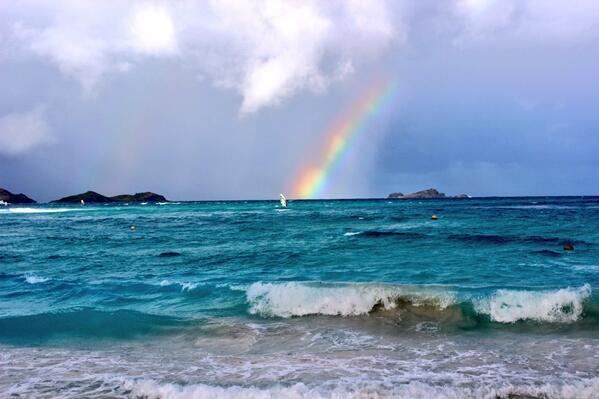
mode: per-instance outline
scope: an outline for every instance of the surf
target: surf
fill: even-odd
[[[578,287],[570,287],[550,290],[524,289],[512,290],[508,289],[480,290],[447,287],[354,283],[338,284],[306,282],[263,283],[258,281],[247,288],[246,295],[250,313],[265,317],[276,317],[285,318],[309,316],[332,316],[353,317],[387,313],[393,317],[410,315],[416,321],[429,320],[445,321],[452,320],[473,321],[477,323],[489,322],[503,324],[513,324],[519,322],[558,323],[568,324],[578,322],[585,317],[594,319],[599,322],[596,312],[597,298],[591,300],[592,290],[589,284]]]

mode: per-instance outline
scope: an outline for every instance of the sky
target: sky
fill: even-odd
[[[174,1],[0,0],[0,186],[44,202],[90,189],[108,195],[154,190],[172,200],[276,199],[281,191],[292,197],[350,198],[385,197],[391,192],[411,192],[432,187],[448,194],[466,193],[475,196],[550,195],[599,195],[599,3],[595,0],[411,0],[252,1],[238,0]],[[302,174],[319,170],[323,186],[309,193],[297,190]],[[374,106],[367,97],[378,87],[393,87],[383,105]]]

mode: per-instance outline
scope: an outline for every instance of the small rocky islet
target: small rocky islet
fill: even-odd
[[[395,192],[388,195],[387,199],[437,199],[460,198],[471,198],[466,194],[461,194],[453,196],[448,196],[434,188],[423,190],[409,194],[404,194],[400,192]]]

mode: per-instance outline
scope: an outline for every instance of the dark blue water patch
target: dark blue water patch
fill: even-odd
[[[590,246],[595,244],[586,241],[555,237],[533,236],[496,235],[494,234],[477,234],[461,233],[459,234],[451,234],[447,236],[447,239],[465,242],[488,244],[508,244],[517,243],[528,244],[545,245],[550,244],[556,246],[569,244],[574,245],[581,245]]]
[[[30,295],[31,291],[29,290],[17,290],[11,291],[7,290],[3,290],[2,294],[0,296],[6,300],[15,298],[20,297],[22,297]]]
[[[386,237],[407,238],[414,239],[425,238],[426,234],[414,232],[389,231],[386,230],[370,230],[359,233],[353,237],[358,237],[358,236],[374,238],[382,237]]]
[[[0,262],[7,263],[16,263],[21,261],[25,259],[23,256],[11,253],[0,253]]]
[[[512,243],[517,241],[517,238],[509,236],[505,236],[488,234],[450,234],[448,237],[449,239],[454,240],[465,242],[487,244],[507,244]]]
[[[560,257],[563,255],[563,252],[560,252],[552,250],[538,250],[530,252],[532,253],[532,254],[555,258]]]
[[[181,253],[174,251],[165,251],[167,252],[163,252],[158,255],[160,257],[174,257],[181,256]]]
[[[409,220],[409,218],[405,216],[395,215],[391,215],[393,216],[388,216],[387,219],[388,220],[396,222],[405,222]]]
[[[7,343],[39,343],[61,337],[72,337],[94,339],[130,339],[140,336],[154,334],[164,334],[175,330],[189,324],[189,322],[175,317],[154,315],[128,310],[120,310],[107,312],[89,309],[77,309],[69,311],[21,316],[17,316],[0,318],[0,341]]]
[[[14,276],[8,273],[2,272],[0,272],[0,280],[5,280],[9,279],[13,277]]]

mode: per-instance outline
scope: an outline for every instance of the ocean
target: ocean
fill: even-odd
[[[421,200],[346,200],[292,201],[283,209],[276,201],[188,202],[159,204],[66,206],[62,204],[0,207],[0,397],[18,398],[430,398],[599,398],[599,197],[530,197]]]

